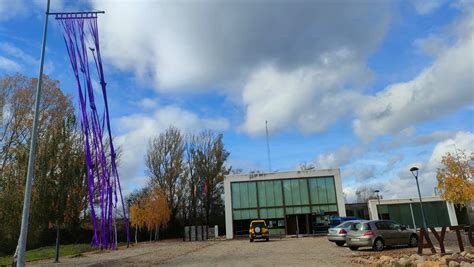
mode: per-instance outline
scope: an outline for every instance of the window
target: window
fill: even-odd
[[[345,228],[352,225],[353,224],[355,223],[349,222],[345,222],[343,223],[342,223],[336,226],[338,228]]]
[[[237,183],[232,183],[231,188],[232,186],[232,206],[234,209],[243,208],[254,208],[257,206],[256,191],[256,182],[239,182]]]
[[[331,204],[336,203],[336,194],[334,184],[334,177],[320,177],[316,178],[309,178],[309,186],[311,197],[311,204]]]
[[[265,223],[263,222],[253,222],[252,225],[252,227],[257,228],[255,227],[259,227],[261,228],[265,227]]]
[[[390,225],[390,222],[384,221],[378,221],[380,222],[376,222],[375,225],[376,226],[378,230],[391,230],[391,227],[394,227]]]
[[[360,231],[371,230],[371,228],[369,224],[367,223],[358,223],[351,226],[353,227],[349,228],[354,231]]]
[[[258,200],[259,207],[266,207],[281,206],[283,205],[282,198],[281,181],[279,180],[275,180],[277,181],[261,181],[257,182]]]

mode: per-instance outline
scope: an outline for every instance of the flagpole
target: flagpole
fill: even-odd
[[[27,240],[29,216],[29,212],[30,204],[35,161],[35,150],[37,139],[37,131],[39,111],[41,95],[44,60],[47,33],[48,17],[50,6],[50,0],[47,0],[47,6],[45,15],[45,19],[42,42],[40,61],[40,65],[37,84],[35,100],[34,118],[33,122],[29,155],[25,190],[20,235],[17,249],[18,255],[17,262],[17,266],[21,267],[25,266],[25,253]]]

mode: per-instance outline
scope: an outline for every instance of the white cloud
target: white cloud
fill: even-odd
[[[241,129],[252,134],[264,133],[265,128],[264,121],[268,120],[272,130],[279,130],[289,126],[296,126],[300,130],[307,133],[323,131],[338,119],[348,113],[361,96],[355,92],[344,90],[345,85],[350,83],[355,84],[365,83],[371,76],[370,71],[356,60],[351,52],[345,49],[322,55],[319,60],[310,66],[304,67],[289,71],[278,69],[274,65],[263,66],[252,75],[245,85],[243,92],[243,103],[246,107],[246,117]]]
[[[472,103],[474,99],[473,85],[474,81],[474,55],[472,46],[474,35],[474,12],[469,8],[465,13],[463,18],[455,28],[458,33],[458,39],[455,44],[439,54],[432,66],[426,69],[411,81],[393,84],[389,86],[374,96],[368,96],[360,105],[357,111],[357,117],[352,124],[356,134],[364,139],[369,140],[377,136],[396,132],[404,128],[457,110]]]
[[[137,176],[137,172],[143,168],[144,157],[146,152],[147,146],[150,138],[158,135],[171,125],[175,126],[185,133],[208,129],[221,131],[226,129],[230,126],[227,120],[220,118],[201,118],[189,111],[172,106],[167,106],[155,110],[152,114],[135,114],[119,118],[113,125],[120,125],[120,131],[124,131],[115,138],[116,144],[121,147],[121,153],[119,169],[122,180],[129,180]]]
[[[415,179],[410,171],[411,167],[415,166],[419,168],[418,179],[422,196],[430,196],[434,195],[437,184],[436,173],[438,168],[442,167],[441,162],[442,156],[449,152],[455,155],[455,148],[465,150],[467,154],[474,152],[474,133],[461,131],[454,134],[452,138],[448,138],[440,142],[432,149],[430,157],[424,160],[416,160],[409,162],[403,162],[403,155],[394,155],[387,159],[385,167],[375,162],[368,164],[362,164],[368,159],[352,162],[342,169],[342,175],[343,181],[347,181],[344,185],[344,191],[348,197],[348,201],[355,201],[355,192],[358,187],[363,186],[368,186],[380,190],[385,200],[386,199],[417,197],[418,195]],[[355,180],[346,178],[356,178]]]
[[[26,63],[33,64],[37,62],[32,56],[24,52],[24,51],[10,43],[2,42],[0,44],[0,51],[7,54],[11,56],[19,59]]]
[[[126,1],[90,0],[94,9],[107,10],[107,16],[100,18],[103,50],[107,59],[121,69],[131,70],[141,77],[152,76],[158,89],[194,89],[200,87],[221,85],[236,82],[244,79],[262,64],[272,63],[278,68],[293,70],[310,64],[321,55],[329,51],[345,47],[356,52],[358,57],[363,57],[373,51],[383,36],[389,17],[388,12],[389,4],[380,1],[344,2],[305,1],[296,3],[285,1],[215,1],[198,2],[188,1],[159,1],[145,0],[136,2],[132,5]],[[240,83],[235,86],[240,89]]]
[[[316,168],[320,169],[333,168],[338,168],[350,162],[354,157],[362,154],[368,150],[362,146],[358,146],[352,147],[344,146],[334,151],[318,155],[315,160]]]
[[[439,36],[435,35],[430,35],[426,38],[416,39],[414,42],[415,47],[422,53],[425,54],[432,56],[438,56],[444,52],[448,47],[445,40]]]
[[[2,0],[0,3],[0,21],[5,21],[13,18],[17,16],[23,16],[31,12],[36,12],[44,17],[44,13],[46,10],[46,6],[47,0],[32,0],[33,5],[31,5],[31,1],[25,0]],[[50,7],[50,11],[59,11],[64,9],[64,5],[63,0],[51,0]]]
[[[428,165],[428,167],[434,169],[439,167],[442,157],[448,152],[452,153],[452,154],[456,155],[456,150],[460,149],[465,150],[469,154],[474,152],[474,133],[470,132],[459,132],[452,138],[447,139],[442,142],[438,143],[434,149]]]
[[[417,13],[421,15],[427,15],[433,12],[442,6],[446,1],[447,0],[413,0],[411,1]]]
[[[8,73],[12,73],[21,71],[22,69],[22,68],[17,62],[7,58],[0,56],[0,70],[2,70]]]
[[[21,2],[23,1],[11,0],[3,0],[5,1],[0,1],[0,21],[5,20],[7,20],[19,14],[24,7],[24,3]]]
[[[146,97],[146,98],[141,99],[139,103],[139,106],[143,108],[148,109],[156,107],[158,103],[158,101],[155,97],[154,99]]]
[[[408,170],[413,166],[417,166],[419,169],[419,179],[421,194],[429,196],[434,194],[434,189],[437,185],[436,174],[437,169],[441,167],[441,158],[448,152],[455,154],[455,144],[457,149],[465,149],[467,153],[474,152],[474,132],[456,132],[454,137],[445,140],[437,144],[434,148],[429,159],[426,161],[413,162],[399,170],[395,177],[391,178],[386,184],[385,189],[387,196],[391,198],[408,197],[413,197],[417,196],[417,190],[415,180],[410,171]]]
[[[157,90],[202,90],[219,87],[226,88],[228,96],[243,106],[246,112],[245,120],[239,129],[252,134],[263,134],[265,120],[269,121],[272,131],[293,125],[305,133],[321,132],[349,111],[360,93],[350,91],[370,81],[372,75],[365,63],[366,57],[375,50],[382,39],[389,22],[391,4],[378,1],[365,1],[361,3],[309,2],[290,3],[286,1],[261,2],[217,1],[196,2],[166,1],[141,1],[132,5],[126,2],[90,0],[94,9],[107,10],[107,15],[100,19],[103,50],[107,60],[120,69],[132,71],[143,80],[151,77]]]
[[[428,134],[422,135],[416,137],[415,142],[417,144],[421,144],[421,145],[435,142],[439,142],[446,139],[450,138],[455,135],[455,132],[443,130],[439,130]]]

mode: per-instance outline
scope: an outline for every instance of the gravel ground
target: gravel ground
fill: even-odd
[[[163,265],[168,266],[351,266],[349,257],[350,251],[346,248],[341,248],[327,241],[326,237],[308,237],[304,238],[287,238],[271,240],[268,242],[258,241],[251,243],[247,240],[243,240],[223,241],[217,245],[208,247],[188,254],[184,257],[178,257],[164,262]]]
[[[268,242],[258,241],[251,243],[247,239],[226,241],[184,242],[180,240],[171,240],[149,243],[142,243],[128,249],[122,248],[116,251],[109,251],[85,253],[78,257],[65,257],[60,259],[60,263],[53,266],[88,266],[92,267],[111,266],[156,266],[160,265],[167,266],[357,266],[350,262],[357,258],[370,256],[379,257],[383,255],[398,257],[417,253],[415,248],[388,248],[382,252],[373,252],[368,248],[364,248],[357,251],[351,251],[346,247],[337,247],[334,243],[328,242],[325,236],[315,237],[272,239]],[[453,252],[458,251],[455,234],[451,232],[446,237],[447,252]],[[29,263],[28,266],[52,266],[52,260]],[[439,252],[437,241],[432,237],[435,246]],[[429,250],[425,248],[424,253],[429,254]],[[465,242],[466,248],[470,247]]]
[[[140,244],[130,249],[121,249],[112,252],[86,253],[80,257],[59,259],[62,262],[53,266],[88,266],[92,267],[107,266],[155,266],[159,265],[170,266],[286,266],[351,266],[350,259],[351,252],[346,248],[340,248],[327,241],[326,237],[307,237],[305,238],[290,238],[276,239],[266,242],[258,241],[251,243],[247,240],[192,242],[186,242],[175,240],[155,242],[156,243]],[[51,260],[28,264],[28,266],[52,266]]]

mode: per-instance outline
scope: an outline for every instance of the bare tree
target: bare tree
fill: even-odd
[[[307,163],[305,160],[304,162],[300,163],[298,167],[299,167],[299,170],[304,171],[309,170],[313,170],[315,169],[315,165],[311,163]]]
[[[365,186],[361,186],[356,190],[357,202],[358,203],[366,203],[368,200],[373,199],[377,199],[377,193],[375,193],[375,189],[374,189],[371,187]],[[380,196],[379,196],[380,198],[382,197]]]
[[[205,216],[205,220],[206,224],[209,224],[209,219],[212,207],[216,206],[222,201],[221,197],[223,188],[222,185],[225,175],[229,173],[229,169],[224,165],[230,153],[225,150],[222,140],[223,136],[221,133],[217,135],[210,131],[204,131],[198,136],[196,145],[193,151],[193,157],[196,173],[201,180],[204,187],[203,201]]]
[[[179,130],[171,125],[165,132],[154,138],[150,142],[145,161],[148,173],[151,179],[150,182],[153,187],[157,186],[163,190],[166,196],[168,204],[172,213],[172,217],[176,215],[179,206],[183,196],[183,181],[184,163],[183,159],[184,147],[184,138]]]

